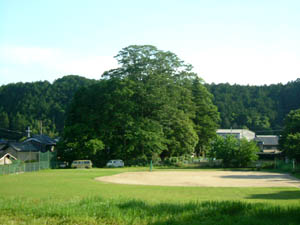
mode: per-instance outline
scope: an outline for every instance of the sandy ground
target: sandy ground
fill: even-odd
[[[184,171],[180,172],[168,171],[163,172],[157,171],[159,172],[127,172],[111,176],[101,177],[96,178],[96,180],[104,182],[123,184],[144,185],[174,186],[196,186],[219,187],[296,187],[300,188],[300,180],[286,174],[262,172],[242,171],[210,171],[188,172]]]

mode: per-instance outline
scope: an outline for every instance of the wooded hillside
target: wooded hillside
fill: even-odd
[[[266,86],[248,86],[224,84],[206,84],[207,87],[214,96],[214,102],[217,106],[221,117],[221,122],[220,126],[223,128],[247,128],[259,134],[278,134],[282,128],[285,116],[292,110],[300,108],[300,79],[295,80],[297,81],[290,82],[285,85],[281,84],[277,84]]]
[[[42,122],[43,132],[53,137],[61,134],[63,129],[66,111],[75,93],[79,88],[88,86],[97,83],[97,81],[78,76],[70,75],[57,80],[51,84],[47,81],[28,83],[19,83],[4,85],[0,87],[0,138],[15,139],[21,138],[25,134],[25,130],[27,126],[31,127],[33,133],[39,133]],[[282,129],[284,117],[292,110],[300,108],[300,78],[287,84],[276,84],[268,86],[248,86],[224,84],[206,84],[207,89],[213,94],[214,98],[213,102],[218,108],[221,118],[220,127],[225,128],[239,128],[246,127],[260,134],[271,133],[277,133]]]
[[[54,137],[59,135],[63,131],[66,110],[75,92],[80,88],[88,86],[97,82],[93,80],[78,76],[71,75],[55,80],[52,84],[46,81],[27,83],[19,83],[4,85],[0,87],[0,138],[13,139],[21,138],[25,133],[27,126],[29,126],[33,133],[38,134],[42,128],[42,132]]]

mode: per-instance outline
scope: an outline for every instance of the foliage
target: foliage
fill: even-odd
[[[97,81],[77,76],[71,75],[55,80],[52,85],[48,81],[28,83],[20,83],[4,85],[0,87],[0,118],[1,138],[14,139],[18,139],[25,135],[25,130],[29,125],[31,130],[34,134],[40,133],[41,125],[43,128],[43,133],[47,134],[52,137],[56,136],[61,133],[64,126],[65,112],[75,92],[81,87],[89,86]],[[12,132],[7,130],[12,130],[18,132]]]
[[[281,136],[280,141],[280,146],[281,148],[287,156],[300,162],[300,109],[296,110],[293,110],[286,116],[284,129]]]
[[[184,63],[174,53],[159,50],[155,47],[150,45],[138,46],[134,45],[122,49],[116,57],[120,64],[119,68],[105,72],[102,79],[97,84],[81,89],[76,93],[68,111],[65,130],[63,136],[63,140],[66,149],[71,148],[74,154],[68,154],[68,159],[85,155],[83,143],[92,139],[96,138],[102,141],[105,147],[99,154],[92,154],[88,156],[93,160],[101,159],[97,165],[104,165],[107,160],[114,158],[119,158],[128,161],[150,160],[155,154],[163,158],[193,153],[199,140],[201,147],[208,145],[209,141],[216,129],[218,115],[216,107],[212,103],[211,96],[201,82],[191,70],[192,66]]]
[[[198,141],[195,152],[198,157],[201,153],[205,158],[205,154],[209,148],[211,140],[215,137],[216,133],[216,129],[218,128],[220,120],[219,114],[217,111],[217,107],[212,103],[213,97],[208,91],[202,84],[200,78],[193,79],[192,89],[193,97],[193,101],[195,105],[196,111],[195,109],[196,114],[193,120],[195,124],[195,129],[197,133],[198,137]]]
[[[97,81],[77,76],[71,75],[56,80],[52,84],[46,81],[42,82],[22,83],[17,83],[0,86],[0,138],[13,139],[18,139],[25,135],[24,131],[29,125],[34,134],[39,134],[42,120],[43,132],[53,137],[62,133],[66,116],[66,111],[76,91],[82,87],[86,87],[97,82]],[[206,87],[213,96],[213,102],[217,107],[220,113],[220,123],[222,128],[248,128],[254,131],[258,134],[278,134],[283,125],[285,116],[292,110],[300,108],[299,95],[300,97],[300,79],[284,84],[275,84],[267,86],[248,86],[224,84],[205,84]],[[206,151],[207,146],[201,147],[202,140],[197,130],[199,141],[195,149],[197,152]],[[131,53],[122,61],[131,63],[128,57]],[[150,95],[148,103],[150,102],[155,95]],[[7,131],[18,129],[17,132],[13,132]],[[159,87],[152,91],[160,91]],[[202,130],[201,134],[205,134],[206,130]],[[168,64],[163,64],[166,68]],[[168,99],[162,99],[163,102]],[[121,55],[117,58],[121,59]],[[141,57],[137,55],[136,58]],[[192,120],[196,123],[196,120]]]
[[[300,95],[300,79],[295,80],[297,81],[290,82],[285,85],[281,84],[275,84],[267,86],[245,86],[234,84],[236,85],[224,84],[207,84],[206,86],[213,95],[214,97],[213,103],[217,106],[221,116],[221,128],[247,128],[259,134],[279,134],[281,129],[282,129],[284,117],[288,114],[290,110],[294,110],[300,107],[299,97]]]
[[[247,141],[249,140],[242,138],[244,139],[239,140],[233,136],[229,136],[225,138],[220,136],[217,136],[213,142],[211,151],[209,153],[211,157],[218,159],[222,159],[223,161],[223,165],[226,167],[245,167],[259,158],[256,153],[260,150],[259,149],[254,141]]]

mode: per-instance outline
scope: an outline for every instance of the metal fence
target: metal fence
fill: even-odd
[[[49,152],[41,153],[40,151],[39,156],[39,160],[36,162],[28,162],[16,161],[11,164],[5,165],[0,166],[0,175],[12,174],[19,173],[28,172],[32,172],[41,170],[46,169],[50,169],[57,168],[58,163],[57,162],[57,157],[56,152]]]
[[[300,164],[298,163],[294,160],[284,161],[286,160],[275,160],[274,163],[274,168],[278,169],[282,171],[289,172],[299,172],[300,170]]]

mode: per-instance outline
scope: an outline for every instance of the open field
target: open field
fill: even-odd
[[[296,187],[215,187],[149,186],[107,183],[96,181],[96,177],[115,175],[122,172],[146,172],[149,168],[123,168],[125,169],[57,170],[51,170],[0,177],[0,224],[184,224],[225,224],[230,225],[245,224],[254,225],[299,224],[300,218],[300,189]],[[187,170],[193,172],[202,170]],[[215,170],[203,170],[212,172]]]
[[[115,175],[96,178],[99,181],[121,184],[148,185],[171,186],[193,186],[216,187],[296,187],[300,188],[300,180],[287,174],[264,172],[242,171],[169,171],[165,172],[160,171],[156,172],[128,172]]]

